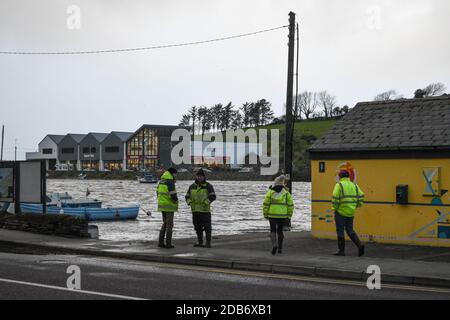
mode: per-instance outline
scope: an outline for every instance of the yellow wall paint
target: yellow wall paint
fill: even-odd
[[[356,170],[356,181],[365,193],[366,204],[358,210],[355,220],[355,228],[363,240],[385,243],[450,247],[450,239],[448,235],[450,228],[450,191],[438,198],[425,196],[423,169],[428,168],[440,168],[440,186],[442,190],[450,190],[450,159],[396,159],[394,160],[348,160]],[[325,161],[316,160],[312,161],[312,232],[314,237],[330,239],[336,239],[334,219],[334,213],[331,208],[331,195],[336,179],[337,169],[345,160],[339,161]],[[409,205],[396,205],[396,185],[409,185]],[[326,168],[325,173],[319,173],[319,162],[325,162]],[[442,205],[431,206],[432,201],[436,202],[441,201]],[[438,236],[439,230],[449,238]],[[387,204],[379,204],[375,202],[389,203]],[[325,203],[319,201],[330,201]]]

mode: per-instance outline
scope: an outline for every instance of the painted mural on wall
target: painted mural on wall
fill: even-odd
[[[351,181],[356,183],[357,178],[357,174],[356,170],[350,162],[343,162],[345,163],[341,163],[337,168],[336,173],[336,182],[339,182],[340,178],[339,177],[339,172],[343,170],[345,170],[349,172]]]
[[[434,207],[436,212],[436,219],[411,234],[410,237],[415,238],[419,237],[423,238],[427,238],[450,239],[450,212],[448,207],[444,205],[442,199],[448,194],[448,190],[442,190],[440,187],[441,182],[440,175],[440,168],[425,168],[422,170],[422,174],[424,181],[424,196],[428,196],[433,197],[429,204]]]
[[[385,234],[381,230],[379,235],[371,226],[373,234],[367,234],[361,233],[361,237],[369,240],[378,241],[404,241],[420,243],[432,243],[437,240],[445,243],[450,240],[450,205],[449,207],[450,193],[443,187],[449,187],[442,184],[442,168],[424,167],[417,173],[421,180],[416,180],[417,185],[410,185],[410,188],[417,190],[419,187],[419,195],[423,196],[408,205],[401,207],[408,208],[408,212],[416,212],[421,215],[425,215],[430,218],[426,222],[422,219],[418,219],[414,227],[415,216],[410,216],[412,220],[408,220],[408,224],[414,226],[405,234],[392,234],[390,231]],[[334,224],[334,212],[331,206],[328,206],[329,201],[325,199],[317,199],[315,203],[326,203],[327,206],[317,211],[313,212],[312,217],[314,221],[319,221],[328,225]],[[336,181],[339,180],[338,174],[341,170],[345,170],[349,171],[351,180],[356,183],[358,177],[356,168],[349,162],[343,162],[336,167]],[[385,198],[385,202],[373,202],[367,201],[366,206],[371,207],[375,207],[374,210],[380,210],[379,206],[386,206],[385,209],[389,211],[394,210],[398,206],[396,202]],[[315,230],[317,234],[333,236],[335,231],[329,230],[320,230],[320,228]],[[330,184],[330,195],[331,197],[332,187]],[[370,220],[376,224],[378,220]],[[371,213],[373,209],[368,209]],[[398,217],[402,216],[401,212]]]

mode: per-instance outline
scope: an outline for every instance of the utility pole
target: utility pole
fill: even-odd
[[[0,161],[3,161],[3,157],[4,141],[4,125],[2,125],[2,131],[1,142],[1,146],[0,150],[1,148],[0,155]]]
[[[15,139],[15,153],[14,160],[16,163],[17,159],[17,139]]]
[[[291,12],[289,14],[289,42],[288,46],[289,50],[288,57],[288,70],[287,87],[286,110],[286,119],[285,148],[284,170],[288,180],[288,188],[291,193],[292,191],[292,184],[293,150],[293,90],[294,70],[295,48],[295,32],[296,30],[295,13]]]

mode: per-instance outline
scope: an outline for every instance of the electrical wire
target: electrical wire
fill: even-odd
[[[93,54],[116,53],[143,51],[161,49],[179,47],[198,45],[221,41],[223,41],[251,36],[274,31],[288,27],[287,25],[274,28],[267,29],[254,32],[241,34],[218,38],[200,41],[172,44],[152,46],[147,47],[131,48],[119,49],[99,50],[77,51],[71,51],[63,52],[65,51],[47,52],[32,52],[10,51],[0,51],[0,55],[70,55]]]

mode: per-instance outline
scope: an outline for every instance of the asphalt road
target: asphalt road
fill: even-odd
[[[427,299],[431,300],[450,299],[450,290],[440,289],[436,290],[410,287],[385,286],[379,291],[369,291],[364,284],[344,281],[276,275],[251,272],[151,263],[82,256],[20,254],[0,252],[0,299],[129,299],[174,300],[296,300],[325,299],[389,299]],[[65,272],[70,265],[80,266],[81,274],[81,291],[68,290],[66,286],[67,280],[70,275]]]

